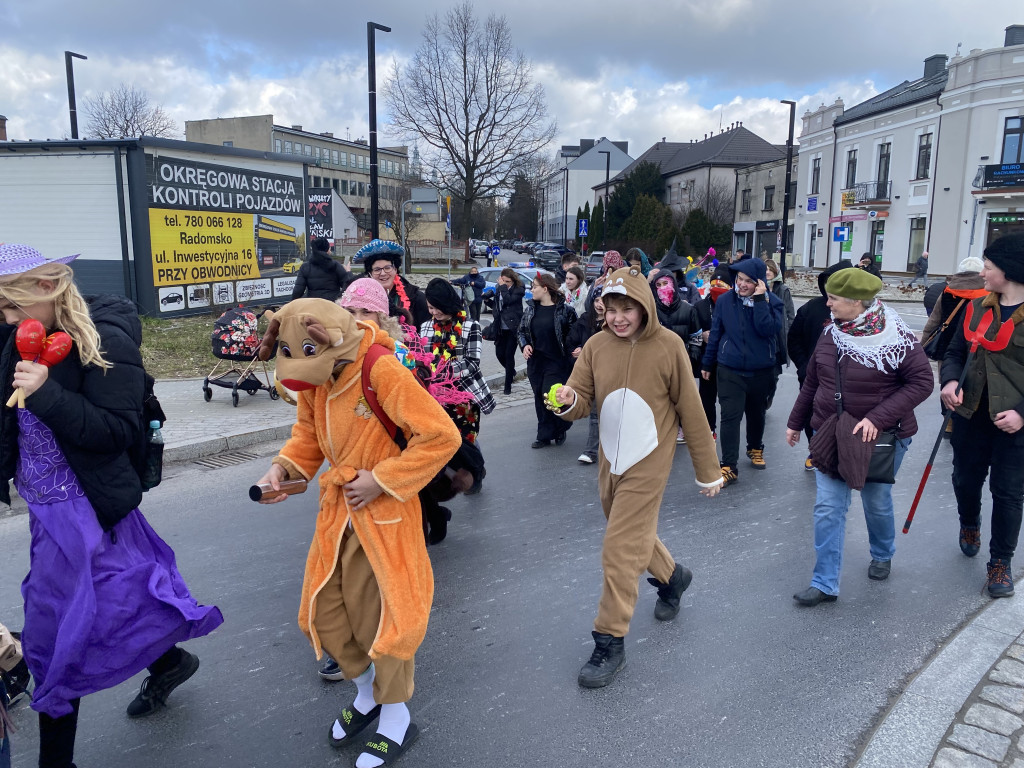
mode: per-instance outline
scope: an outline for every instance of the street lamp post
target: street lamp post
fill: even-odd
[[[788,216],[791,205],[790,192],[792,168],[795,115],[796,102],[791,100],[780,100],[784,104],[788,104],[790,112],[786,159],[786,169],[783,214],[781,223],[780,258],[779,266],[781,279],[785,282],[786,266],[786,256],[789,245],[788,238]]]
[[[608,187],[610,179],[610,150],[599,150],[598,153],[606,155],[606,179],[604,189],[603,222],[602,225],[602,241],[601,246],[604,247],[606,242],[607,219],[608,199]]]
[[[369,131],[370,153],[370,186],[371,208],[371,232],[374,239],[379,238],[378,160],[377,137],[375,58],[375,30],[390,32],[392,28],[372,22],[367,22],[368,60]]]
[[[79,139],[78,130],[77,115],[74,80],[73,69],[73,58],[87,60],[86,56],[70,51],[64,51],[69,107],[71,134],[71,138],[75,139]]]

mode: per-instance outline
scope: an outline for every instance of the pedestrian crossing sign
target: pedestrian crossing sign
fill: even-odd
[[[579,219],[578,222],[579,229],[578,236],[580,237],[584,237],[588,236],[588,219]]]

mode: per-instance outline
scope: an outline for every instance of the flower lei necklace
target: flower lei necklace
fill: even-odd
[[[396,275],[393,285],[395,292],[399,299],[402,308],[407,310],[411,308],[411,303],[407,295],[400,275]]]
[[[443,359],[445,363],[449,362],[456,352],[458,342],[462,334],[463,324],[467,317],[466,310],[461,310],[446,324],[442,324],[435,320],[432,325],[433,331],[431,342],[431,351],[433,359],[431,365],[432,372],[437,372],[438,362]]]

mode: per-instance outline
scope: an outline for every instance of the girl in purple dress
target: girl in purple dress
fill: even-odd
[[[140,353],[141,325],[132,303],[119,297],[99,297],[87,303],[75,287],[68,257],[47,262],[38,251],[21,245],[0,245],[0,309],[7,324],[0,328],[0,404],[19,386],[25,395],[25,408],[0,408],[0,500],[9,503],[9,477],[29,506],[31,539],[30,570],[22,585],[25,610],[23,653],[36,684],[32,706],[39,714],[41,768],[72,766],[80,697],[119,684],[148,667],[149,674],[127,712],[132,718],[147,715],[162,707],[170,692],[194,674],[200,661],[175,643],[208,634],[224,621],[217,608],[197,605],[176,567],[174,553],[154,532],[138,509],[143,490],[130,456],[145,440],[142,418],[144,375]],[[15,325],[28,318],[39,319],[49,332],[63,329],[74,341],[70,355],[53,367],[19,359],[15,344]]]

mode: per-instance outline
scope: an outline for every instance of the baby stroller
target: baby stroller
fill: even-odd
[[[258,334],[258,320],[264,313],[237,306],[226,311],[214,322],[214,330],[211,336],[212,352],[219,362],[203,381],[204,400],[208,402],[212,399],[212,385],[231,389],[232,406],[238,407],[240,390],[252,396],[261,390],[267,391],[273,401],[280,397],[265,362],[258,361],[257,354],[261,339]],[[258,363],[262,368],[262,382],[255,370]],[[244,369],[234,366],[235,361],[247,363]],[[226,364],[230,366],[228,370],[217,373]]]

